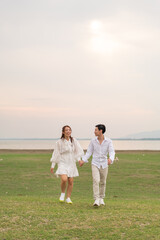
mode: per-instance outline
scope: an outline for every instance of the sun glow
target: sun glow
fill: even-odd
[[[93,21],[92,21],[90,26],[92,33],[97,34],[101,32],[102,30],[102,26],[103,28],[102,23],[103,22],[95,20]]]
[[[90,46],[92,51],[101,54],[107,54],[112,53],[114,49],[118,46],[118,44],[113,38],[110,34],[108,34],[104,26],[104,25],[101,21],[95,20],[93,21],[92,21],[90,25],[91,37]]]

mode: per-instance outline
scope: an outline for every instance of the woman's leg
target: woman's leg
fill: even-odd
[[[73,177],[69,177],[68,180],[67,194],[67,198],[70,198],[72,192],[73,186]]]
[[[65,175],[61,175],[61,192],[64,193],[65,193],[66,185],[68,178],[68,176],[64,174]]]

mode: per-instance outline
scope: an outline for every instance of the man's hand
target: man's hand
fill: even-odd
[[[110,158],[108,160],[108,164],[109,166],[112,162]]]
[[[84,163],[83,159],[82,161],[81,159],[79,162],[80,167],[82,167]]]
[[[54,170],[53,172],[54,168],[51,168],[50,171],[52,173],[54,173]]]

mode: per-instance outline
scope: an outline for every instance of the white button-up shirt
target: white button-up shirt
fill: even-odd
[[[92,139],[90,143],[86,153],[82,158],[82,159],[84,162],[88,162],[88,160],[92,154],[92,164],[98,167],[99,169],[102,166],[103,169],[107,167],[108,167],[108,154],[111,161],[113,163],[115,155],[115,152],[113,147],[112,140],[108,138],[104,137],[104,139],[102,143],[100,144],[97,136],[96,138]]]

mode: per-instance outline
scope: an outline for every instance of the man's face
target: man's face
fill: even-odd
[[[95,136],[100,136],[102,134],[102,130],[99,130],[96,126],[95,128],[95,132],[94,130]]]

